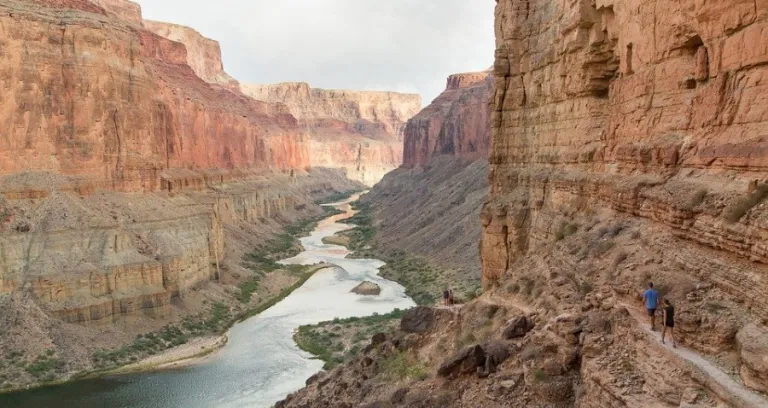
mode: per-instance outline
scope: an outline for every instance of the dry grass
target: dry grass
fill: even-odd
[[[725,220],[731,223],[739,222],[749,211],[765,199],[768,195],[768,184],[760,184],[754,191],[731,206],[726,209],[723,214]]]

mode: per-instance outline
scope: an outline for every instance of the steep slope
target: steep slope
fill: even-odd
[[[99,13],[87,12],[69,13],[63,9],[34,5],[28,2],[11,1],[3,3],[4,51],[10,58],[4,59],[1,76],[7,90],[0,98],[4,108],[0,121],[7,136],[0,141],[0,176],[31,169],[76,176],[82,183],[75,188],[98,187],[124,191],[149,191],[161,189],[166,181],[173,182],[173,175],[163,174],[167,169],[303,168],[309,166],[308,147],[302,144],[296,120],[285,110],[210,85],[199,79],[186,63],[187,54],[184,46]],[[51,23],[62,25],[62,29],[54,28]],[[42,37],[49,41],[30,41]]]
[[[569,270],[580,280],[618,298],[634,299],[644,282],[652,279],[678,308],[683,342],[700,351],[739,364],[733,351],[745,345],[734,335],[749,323],[765,321],[768,302],[766,239],[768,235],[766,147],[768,105],[760,102],[766,86],[762,78],[768,73],[765,31],[768,26],[768,3],[749,1],[656,3],[652,8],[640,2],[528,2],[510,0],[498,2],[496,27],[497,45],[493,107],[493,146],[490,175],[491,197],[483,212],[482,274],[488,287],[496,281],[518,280],[528,274],[545,278]],[[589,386],[588,399],[617,398],[633,406],[616,388]],[[743,358],[741,371],[746,383],[765,392],[765,383],[756,386],[754,378],[765,374]],[[552,261],[532,267],[529,260],[551,249]],[[615,225],[603,235],[589,228],[606,219]],[[599,355],[583,363],[583,367],[597,368]],[[628,230],[635,231],[615,243],[614,237]]]
[[[421,100],[418,95],[402,94],[391,92],[328,90],[312,88],[306,83],[284,83],[269,85],[242,85],[242,92],[258,100],[285,104],[311,138],[313,166],[345,168],[349,178],[360,181],[370,186],[374,185],[388,172],[398,167],[402,162],[402,138],[406,121],[416,114],[421,107]]]
[[[482,228],[481,259],[485,294],[479,299],[460,308],[418,309],[405,315],[398,333],[378,337],[351,363],[313,378],[307,387],[278,405],[284,407],[304,406],[423,407],[748,407],[768,407],[765,360],[768,348],[766,266],[768,174],[764,163],[768,109],[761,96],[766,91],[768,2],[751,0],[658,2],[624,1],[499,0],[496,11],[497,46],[491,107],[493,138],[489,170],[490,193],[481,213]],[[675,307],[677,349],[652,330],[640,296],[650,280]]]
[[[204,37],[192,28],[164,22],[143,20],[143,24],[146,29],[160,36],[185,45],[187,52],[187,64],[191,67],[198,77],[211,84],[218,84],[236,91],[239,89],[239,83],[225,72],[222,60],[219,42]]]
[[[459,274],[471,280],[479,277],[480,264],[477,246],[480,236],[480,226],[476,221],[487,193],[487,157],[490,151],[490,111],[489,104],[492,82],[489,72],[453,74],[447,80],[447,89],[428,106],[407,122],[404,138],[404,165],[383,178],[361,201],[374,208],[379,248],[388,252],[403,251],[424,257],[441,266],[460,270]]]
[[[261,273],[243,262],[245,256],[282,233],[286,225],[324,213],[313,201],[338,192],[362,188],[338,170],[311,168],[310,145],[302,140],[304,131],[284,105],[257,101],[243,95],[222,71],[217,46],[192,31],[171,26],[168,33],[193,44],[189,48],[145,29],[138,4],[115,0],[60,0],[10,1],[0,3],[0,53],[5,57],[0,64],[0,134],[0,309],[0,360],[6,361],[21,353],[30,365],[50,350],[60,363],[44,375],[19,364],[12,379],[5,376],[6,364],[0,365],[2,390],[60,378],[95,365],[92,354],[131,343],[136,336],[210,309],[206,302],[238,302],[238,285]],[[282,285],[291,286],[295,276],[274,284],[279,294]],[[190,64],[210,81],[200,78]]]

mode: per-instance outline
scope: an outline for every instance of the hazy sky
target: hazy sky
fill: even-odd
[[[221,43],[225,70],[242,82],[265,83],[289,81],[306,81],[316,87],[351,89],[390,90],[421,93],[425,106],[445,88],[445,77],[452,73],[483,70],[492,65],[494,48],[493,27],[493,0],[154,0],[138,0],[143,9],[144,18],[171,22],[190,26]]]

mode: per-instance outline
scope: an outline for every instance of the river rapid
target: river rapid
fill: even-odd
[[[297,347],[292,338],[293,333],[299,326],[340,318],[388,313],[396,308],[406,309],[416,305],[405,295],[403,286],[378,276],[379,269],[385,263],[374,259],[346,259],[349,251],[343,246],[323,244],[321,239],[353,227],[339,222],[354,215],[349,204],[353,199],[331,205],[346,212],[321,221],[311,235],[301,239],[305,250],[296,257],[280,261],[285,264],[312,264],[326,262],[334,266],[319,271],[302,286],[278,304],[259,315],[233,326],[228,334],[229,340],[226,346],[200,364],[172,371],[126,375],[82,381],[24,392],[0,396],[0,407],[93,408],[123,407],[150,408],[269,407],[292,392],[303,387],[306,379],[321,370],[323,363]],[[380,296],[366,297],[350,293],[351,288],[366,280],[377,283],[382,289]]]

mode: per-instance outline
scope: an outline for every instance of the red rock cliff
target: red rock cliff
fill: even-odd
[[[492,85],[492,75],[488,72],[454,74],[447,79],[447,89],[427,107],[409,121],[405,130],[404,153],[404,166],[409,167],[423,166],[434,157],[447,155],[469,160],[488,157],[490,149],[490,113],[489,102]]]
[[[91,0],[91,2],[100,6],[107,12],[115,15],[122,20],[140,25],[142,25],[143,22],[141,6],[139,4],[129,0]]]
[[[308,147],[300,142],[298,124],[290,113],[277,106],[253,100],[235,92],[207,84],[187,65],[187,51],[183,45],[104,14],[102,9],[87,2],[47,2],[42,6],[19,1],[7,1],[0,6],[3,35],[0,43],[5,57],[0,65],[0,81],[5,91],[0,96],[0,133],[0,176],[27,170],[50,171],[81,178],[85,184],[126,191],[159,189],[164,170],[176,168],[196,169],[275,168],[296,168],[309,166]],[[68,12],[73,6],[85,12]]]
[[[184,44],[187,50],[187,63],[199,77],[210,83],[223,85],[236,91],[239,87],[238,82],[224,71],[220,46],[218,42],[204,37],[192,28],[164,22],[150,21],[144,21],[144,28],[162,37]]]
[[[348,177],[370,185],[377,183],[388,172],[400,166],[402,159],[402,147],[403,131],[407,120],[417,113],[421,106],[420,96],[415,95],[385,92],[333,90],[315,89],[304,83],[284,83],[271,85],[242,85],[243,92],[258,100],[285,104],[312,138],[312,166],[340,167],[346,170]]]
[[[490,162],[490,199],[483,210],[482,273],[488,288],[502,279],[541,284],[557,297],[539,296],[531,302],[565,303],[563,275],[590,288],[600,287],[601,299],[615,296],[613,302],[635,304],[635,296],[651,278],[678,307],[679,323],[675,330],[687,345],[704,353],[720,354],[742,349],[742,377],[747,385],[762,391],[768,390],[768,368],[754,363],[754,355],[768,355],[753,340],[760,331],[743,325],[768,317],[768,170],[768,0],[745,0],[650,2],[637,0],[613,1],[499,0],[496,12],[497,45],[492,106],[493,141]],[[635,407],[604,377],[598,385],[587,383],[588,406],[610,406],[608,400]],[[601,376],[609,373],[599,352],[584,360],[581,371]],[[645,390],[650,398],[664,399],[660,390]],[[635,346],[635,350],[655,349],[655,343]],[[661,370],[649,367],[646,373],[649,379]],[[710,304],[728,305],[723,309],[701,307]],[[670,385],[682,379],[671,378]]]

